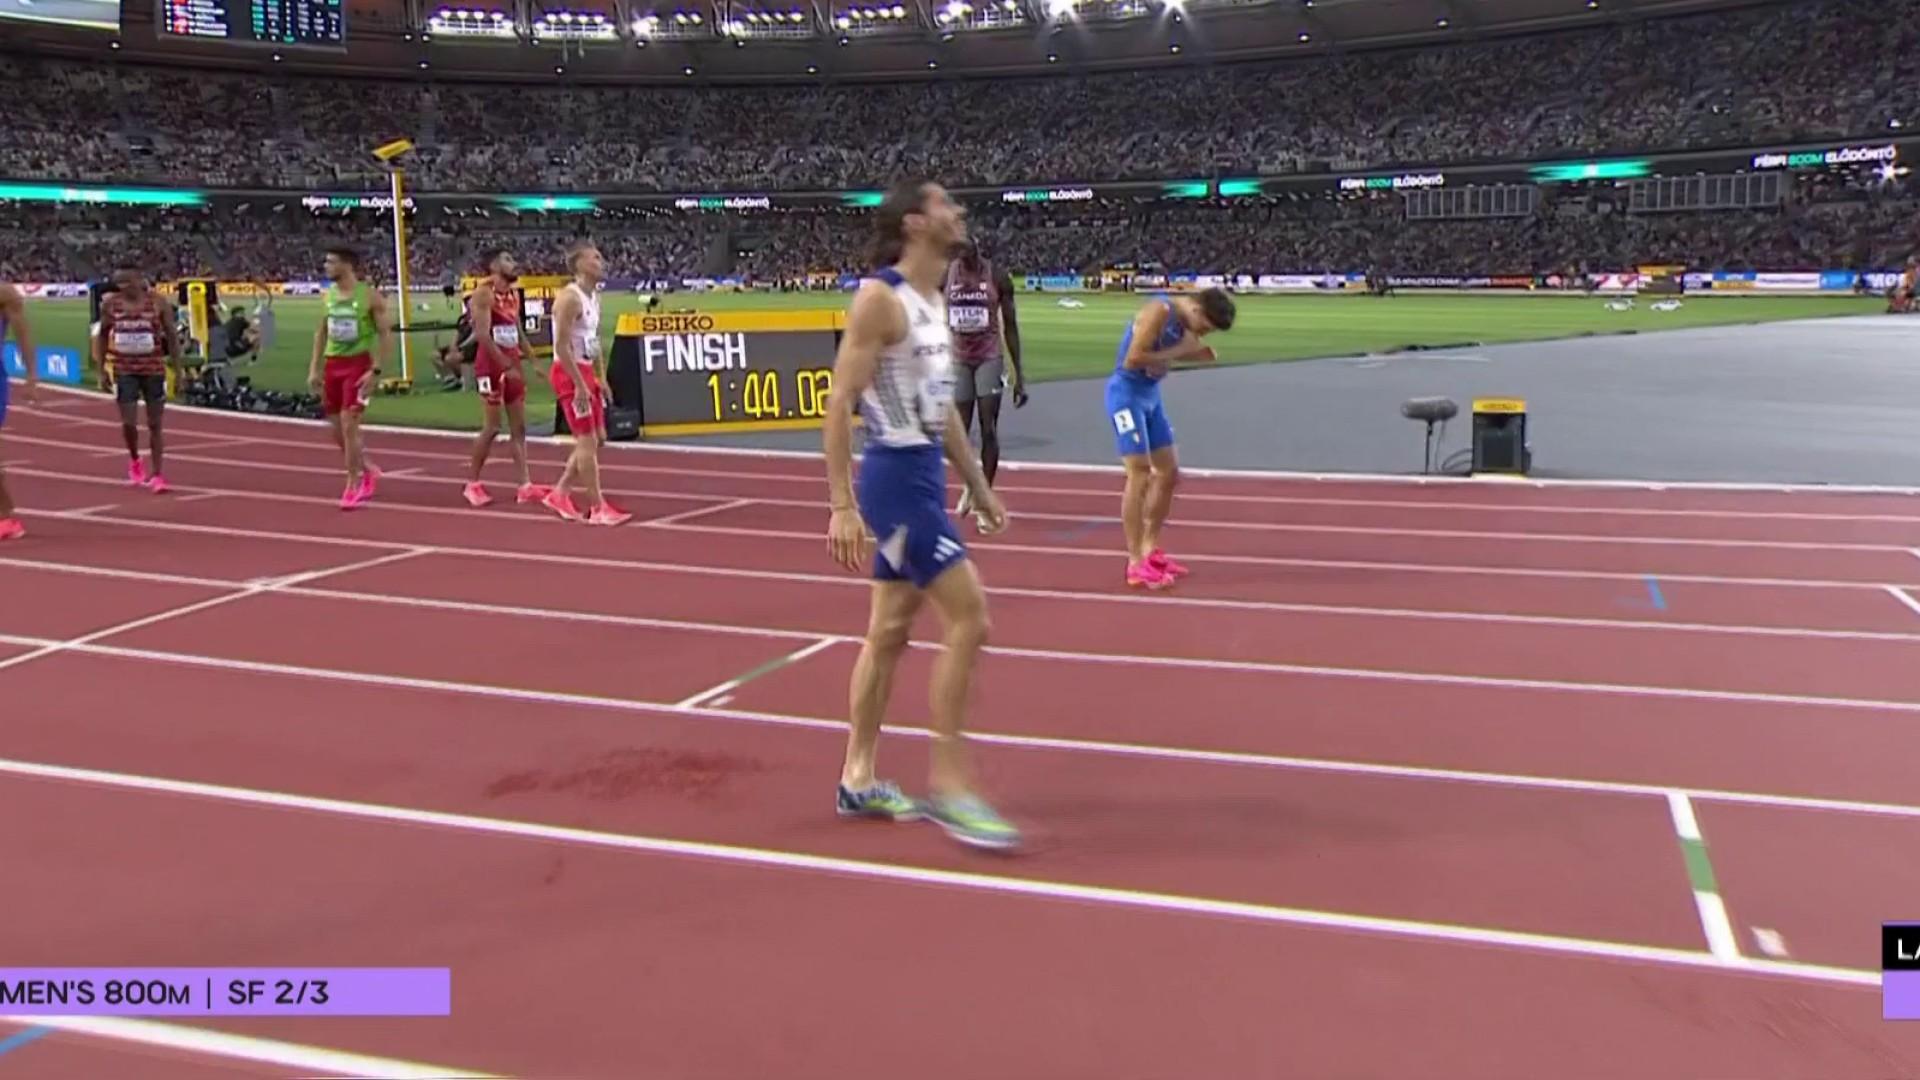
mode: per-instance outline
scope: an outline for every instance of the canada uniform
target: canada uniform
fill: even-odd
[[[496,289],[490,309],[490,331],[493,343],[505,363],[496,363],[486,348],[477,349],[475,369],[477,387],[484,400],[490,405],[517,404],[525,399],[524,374],[521,369],[523,356],[520,341],[521,298],[518,289]]]
[[[336,286],[329,285],[324,296],[326,337],[324,349],[323,402],[326,415],[333,416],[343,412],[362,413],[369,403],[369,396],[361,387],[362,380],[372,371],[372,352],[378,332],[371,310],[371,287],[365,283],[357,283],[351,295],[342,295]]]
[[[966,548],[946,511],[943,439],[954,394],[955,369],[944,301],[921,296],[896,269],[887,268],[873,276],[891,289],[907,311],[907,338],[882,350],[872,384],[861,393],[860,412],[868,435],[857,484],[860,513],[878,542],[873,577],[883,581],[906,580],[922,590],[966,556]]]
[[[1168,373],[1164,365],[1151,370],[1126,367],[1125,361],[1132,344],[1133,326],[1131,322],[1119,345],[1115,368],[1106,386],[1105,407],[1115,435],[1117,452],[1122,457],[1141,455],[1174,445],[1174,431],[1167,418],[1161,398],[1160,383]],[[1186,335],[1169,297],[1159,296],[1155,299],[1167,307],[1167,319],[1159,337],[1150,347],[1151,352],[1171,348]]]
[[[576,414],[573,405],[576,386],[565,364],[556,356],[550,370],[550,379],[571,433],[579,436],[605,432],[605,402],[597,368],[600,352],[600,301],[597,291],[589,292],[570,282],[566,288],[578,293],[581,299],[581,311],[571,331],[573,352],[590,400],[588,412],[583,415]]]
[[[165,313],[156,294],[149,292],[139,301],[132,301],[117,292],[104,296],[101,306],[101,324],[105,337],[105,358],[113,373],[117,401],[124,405],[144,400],[151,406],[164,401],[166,394]]]
[[[951,264],[945,290],[948,322],[951,329],[954,355],[959,364],[954,391],[954,401],[963,404],[1002,393],[1005,365],[1002,349],[1001,296],[992,265],[982,260],[977,270],[969,270],[964,261]]]

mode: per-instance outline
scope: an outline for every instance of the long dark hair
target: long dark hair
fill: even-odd
[[[869,264],[876,268],[888,266],[898,261],[903,256],[906,239],[904,228],[905,218],[910,214],[922,212],[925,208],[927,181],[916,178],[898,180],[890,187],[875,212],[874,235],[869,248]]]

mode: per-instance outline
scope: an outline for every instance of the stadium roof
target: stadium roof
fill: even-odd
[[[490,0],[440,4],[435,0],[346,0],[347,49],[339,51],[157,41],[151,4],[125,3],[119,35],[30,23],[5,23],[7,39],[43,55],[78,55],[183,65],[461,80],[532,79],[602,82],[756,83],[1074,73],[1319,55],[1346,50],[1459,41],[1752,5],[1752,0],[648,0]]]

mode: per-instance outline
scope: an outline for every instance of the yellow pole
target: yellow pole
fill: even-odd
[[[410,345],[407,330],[409,324],[411,307],[404,207],[404,187],[403,170],[396,167],[391,170],[391,185],[394,253],[398,288],[397,306],[399,313],[397,331],[400,356],[400,378],[405,383],[411,383]]]

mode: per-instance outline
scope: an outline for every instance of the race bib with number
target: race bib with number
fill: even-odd
[[[150,331],[133,331],[113,330],[110,335],[110,342],[114,352],[125,355],[149,354],[156,351],[156,336]]]
[[[504,348],[518,347],[519,342],[519,331],[517,325],[507,324],[494,324],[491,329],[492,340],[496,346]]]
[[[982,332],[990,328],[990,311],[983,307],[956,307],[949,308],[949,325],[952,330],[960,332]]]
[[[922,383],[919,395],[919,408],[922,430],[931,436],[937,437],[944,431],[947,421],[947,410],[953,399],[955,380],[949,369],[943,373],[928,376]]]
[[[349,316],[332,316],[327,319],[328,336],[331,340],[344,343],[356,340],[359,336],[359,321],[357,317]]]

